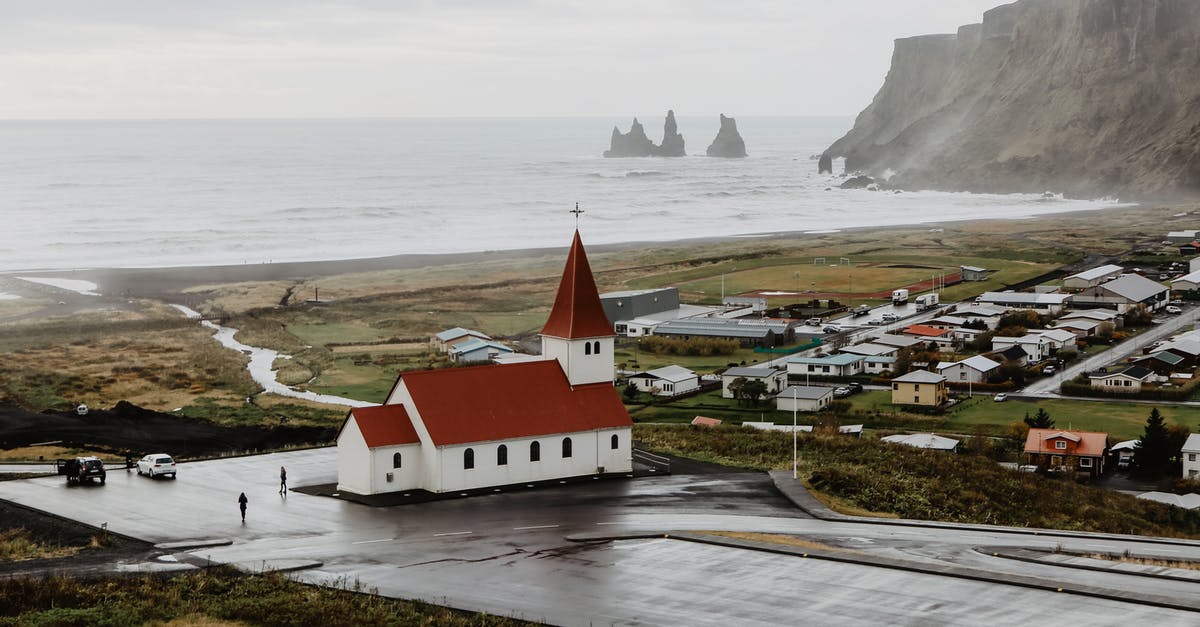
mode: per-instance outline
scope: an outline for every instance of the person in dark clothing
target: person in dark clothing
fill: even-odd
[[[239,495],[238,501],[241,514],[241,517],[243,524],[245,521],[246,512],[248,500],[244,492]]]
[[[281,466],[280,471],[280,488],[279,493],[284,494],[287,489],[286,480],[287,482],[287,475],[285,467]]]

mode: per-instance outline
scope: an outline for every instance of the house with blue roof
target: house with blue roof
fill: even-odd
[[[487,341],[493,339],[484,333],[460,327],[455,327],[438,333],[431,339],[431,345],[434,350],[438,352],[449,352],[450,348],[462,342],[464,342],[472,338]]]
[[[836,377],[857,375],[863,371],[865,359],[863,355],[843,353],[821,357],[793,357],[788,360],[787,365],[789,376],[825,376]]]
[[[451,360],[456,363],[479,362],[491,361],[494,356],[501,354],[510,354],[515,351],[511,348],[499,343],[473,337],[451,347],[448,352]]]

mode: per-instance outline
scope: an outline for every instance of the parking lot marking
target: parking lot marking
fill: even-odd
[[[470,531],[462,531],[460,532],[451,532],[434,534],[435,538],[436,537],[466,535],[473,533]]]
[[[528,530],[537,529],[556,528],[560,526],[557,524],[553,524],[551,525],[542,525],[530,526],[518,527],[512,528],[515,530]]]

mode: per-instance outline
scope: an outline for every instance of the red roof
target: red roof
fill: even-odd
[[[914,324],[908,327],[904,330],[904,333],[916,336],[939,337],[944,336],[950,333],[948,330],[935,328],[925,325]]]
[[[608,382],[571,387],[557,359],[498,365],[489,365],[402,373],[400,380],[406,387],[434,444],[438,446],[558,434],[607,428],[630,427],[632,422],[614,387]]]
[[[555,303],[541,334],[559,338],[572,339],[614,336],[613,329],[604,312],[589,264],[578,232],[576,230],[558,290]]]
[[[1029,432],[1024,449],[1026,453],[1063,454],[1098,457],[1103,455],[1107,448],[1108,434],[1100,432],[1090,432],[1056,429],[1044,429],[1032,428]],[[1067,449],[1059,449],[1055,448],[1055,441],[1065,440],[1071,443]]]
[[[355,408],[350,411],[355,420],[368,448],[419,443],[419,438],[403,405],[382,405],[371,407]]]
[[[692,425],[713,427],[721,425],[723,421],[719,419],[701,416],[696,416],[691,423]]]

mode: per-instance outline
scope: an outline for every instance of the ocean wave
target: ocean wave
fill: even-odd
[[[637,170],[626,172],[624,176],[627,178],[671,176],[666,172],[650,170],[643,171]]]

